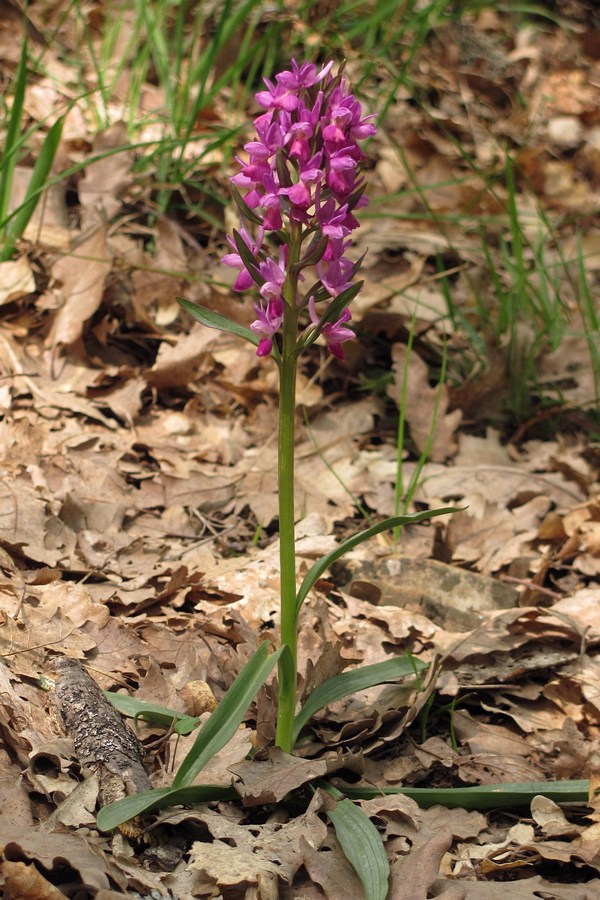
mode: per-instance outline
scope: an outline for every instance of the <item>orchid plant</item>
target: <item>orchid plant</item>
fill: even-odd
[[[294,431],[296,370],[299,353],[322,334],[332,355],[344,359],[343,343],[355,336],[348,324],[351,316],[348,304],[362,286],[351,282],[358,268],[346,255],[351,245],[350,233],[359,225],[353,211],[367,203],[359,168],[365,157],[358,142],[375,134],[374,116],[362,117],[361,105],[348,89],[343,72],[333,77],[331,62],[319,69],[313,64],[292,62],[291,71],[283,71],[255,98],[266,111],[255,120],[256,138],[245,145],[248,160],[239,160],[242,170],[232,178],[237,200],[243,223],[230,241],[233,252],[223,257],[223,262],[240,270],[233,289],[241,291],[257,284],[261,300],[254,306],[257,318],[249,327],[258,340],[257,356],[274,356],[280,368],[279,473],[279,508],[281,596],[281,642],[290,650],[279,662],[280,690],[276,741],[281,748],[291,753],[296,696],[296,638],[297,624],[294,528]],[[307,281],[304,272],[316,268],[317,281]],[[256,225],[256,236],[251,238],[245,223]]]
[[[257,290],[256,318],[247,329],[218,314],[181,299],[181,306],[204,324],[238,334],[255,344],[258,357],[272,357],[280,371],[278,464],[281,600],[281,645],[279,649],[279,694],[276,744],[288,753],[292,751],[297,737],[297,631],[300,608],[311,586],[330,564],[352,546],[388,528],[443,512],[439,511],[391,518],[355,536],[313,566],[298,591],[296,586],[294,496],[295,389],[299,354],[321,337],[332,355],[344,361],[344,343],[354,337],[349,306],[364,282],[354,280],[363,259],[351,260],[352,232],[360,226],[355,213],[368,204],[361,170],[366,158],[360,143],[376,134],[375,115],[363,115],[361,104],[351,92],[342,65],[334,75],[332,61],[323,66],[292,60],[291,69],[277,74],[274,81],[265,78],[266,89],[255,94],[262,111],[255,120],[255,135],[244,147],[246,156],[237,158],[241,170],[232,177],[233,192],[240,216],[240,227],[227,238],[230,248],[221,261],[239,271],[232,288],[236,291]]]
[[[351,537],[312,565],[298,589],[296,582],[294,495],[295,397],[298,359],[302,351],[321,338],[334,358],[344,360],[344,344],[354,337],[349,306],[364,282],[355,280],[362,261],[349,258],[352,232],[359,226],[355,213],[368,204],[361,170],[366,158],[359,143],[375,135],[374,115],[363,116],[361,105],[348,86],[343,65],[334,75],[332,61],[323,66],[292,61],[291,69],[280,73],[255,97],[263,112],[255,119],[255,138],[244,145],[245,156],[238,158],[240,170],[232,179],[234,196],[240,215],[240,225],[228,239],[230,248],[222,263],[237,270],[234,291],[256,290],[255,320],[247,327],[181,298],[180,305],[201,323],[236,335],[253,343],[258,357],[271,357],[280,371],[278,472],[279,478],[280,583],[281,608],[280,645],[273,654],[263,641],[198,734],[194,746],[179,767],[171,788],[157,789],[112,803],[100,811],[97,825],[105,831],[135,814],[173,804],[230,797],[234,788],[191,784],[204,765],[233,735],[257,691],[278,663],[279,682],[276,745],[289,754],[314,713],[350,693],[415,673],[423,664],[405,656],[346,672],[327,680],[314,690],[297,713],[297,634],[300,609],[313,585],[333,562],[363,541],[388,529],[452,511],[444,509],[388,518]],[[340,801],[329,814],[344,850],[359,873],[369,898],[383,898],[387,891],[387,859],[375,828],[357,806],[329,786],[325,787]],[[172,710],[146,709],[135,701],[136,715],[171,717],[176,732],[185,733],[198,724]],[[130,698],[111,697],[116,706],[131,711]],[[371,878],[375,880],[373,889],[365,887]]]
[[[368,204],[361,169],[366,158],[360,143],[377,133],[373,115],[364,116],[361,105],[348,86],[343,65],[334,76],[332,61],[320,68],[313,63],[292,61],[291,69],[277,74],[274,82],[265,78],[266,89],[256,93],[256,101],[264,111],[255,119],[255,135],[244,147],[246,157],[238,157],[240,171],[231,178],[234,196],[240,215],[240,227],[227,239],[231,249],[221,261],[239,271],[232,288],[240,292],[256,289],[255,318],[248,329],[186,301],[179,301],[186,310],[206,325],[232,331],[255,343],[258,357],[271,357],[280,369],[280,381],[278,466],[281,597],[281,654],[279,658],[279,696],[276,744],[291,753],[297,736],[294,725],[297,695],[297,634],[299,609],[308,590],[296,588],[294,520],[294,439],[296,374],[299,354],[322,336],[331,355],[344,361],[344,343],[354,337],[349,306],[364,282],[354,280],[363,260],[351,261],[352,232],[360,225],[355,213]],[[395,517],[352,539],[355,543],[400,522],[405,523],[415,517]],[[310,587],[318,576],[307,579]]]

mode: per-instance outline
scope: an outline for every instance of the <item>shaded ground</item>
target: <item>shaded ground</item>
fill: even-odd
[[[521,27],[492,13],[434,29],[412,64],[413,91],[397,87],[370,152],[370,210],[364,215],[357,255],[368,246],[365,288],[354,306],[358,337],[342,366],[314,347],[305,362],[298,401],[298,574],[343,537],[395,510],[397,404],[405,394],[407,431],[401,476],[408,487],[421,451],[428,453],[410,508],[462,507],[450,521],[408,528],[397,545],[383,538],[357,549],[314,590],[302,616],[301,669],[312,685],[341,670],[344,660],[371,664],[407,651],[441,665],[420,688],[388,685],[335,704],[315,720],[314,741],[301,751],[307,761],[343,752],[343,769],[377,785],[451,786],[587,778],[597,785],[600,522],[597,380],[593,369],[600,243],[597,216],[600,175],[599,35],[577,5],[561,28],[545,19]],[[31,897],[141,895],[242,897],[288,897],[359,896],[360,887],[320,813],[320,795],[305,809],[287,810],[259,786],[245,803],[161,814],[192,850],[171,874],[144,868],[124,834],[101,836],[94,828],[97,791],[63,734],[51,689],[58,658],[81,659],[99,684],[196,715],[204,712],[197,682],[207,682],[218,701],[257,644],[277,627],[276,371],[235,340],[185,320],[174,298],[181,294],[248,323],[252,298],[233,298],[218,260],[234,212],[204,198],[213,219],[155,213],[157,170],[139,174],[140,150],[125,150],[83,167],[49,192],[13,262],[0,264],[1,621],[0,841],[7,896],[23,896],[27,879],[36,881]],[[591,898],[600,892],[597,803],[564,809],[541,797],[519,814],[420,808],[405,796],[362,801],[384,836],[393,868],[393,899],[522,897]],[[97,135],[88,104],[80,99],[67,116],[59,168],[127,143],[126,109],[115,101],[111,127]],[[245,763],[259,719],[259,750],[268,739],[273,707],[267,693],[237,735],[197,780],[224,784],[253,778]],[[25,108],[34,122],[74,95],[63,72],[64,52],[45,50],[47,75],[30,79]],[[176,738],[140,722],[140,735],[152,750],[154,784],[169,784],[194,735]],[[216,197],[227,197],[228,156],[206,148],[198,122],[198,173]],[[0,65],[9,78],[20,53],[8,13],[0,30]],[[385,72],[362,83],[364,106],[375,110],[387,85]],[[264,778],[287,786],[291,762],[274,757]],[[224,96],[209,110],[213,122],[232,116]],[[76,47],[76,27],[61,23],[61,46]],[[164,100],[156,84],[146,86],[145,102],[158,109]],[[512,301],[521,305],[505,326],[502,313]],[[361,79],[349,46],[349,76]],[[27,156],[18,177],[28,183]]]

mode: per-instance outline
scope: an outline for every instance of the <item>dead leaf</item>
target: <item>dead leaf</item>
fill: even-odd
[[[428,458],[435,462],[441,462],[453,456],[458,446],[455,436],[455,432],[462,418],[462,413],[457,409],[448,413],[448,392],[445,385],[430,387],[428,367],[415,351],[408,356],[405,346],[398,343],[393,346],[392,354],[394,377],[394,386],[389,386],[387,392],[399,408],[403,404],[405,417],[410,429],[411,436],[420,452],[424,452]]]
[[[35,289],[35,280],[27,256],[21,256],[17,260],[0,262],[0,306],[15,301],[28,294],[32,293]]]
[[[112,257],[107,241],[105,227],[98,227],[88,236],[83,238],[73,249],[72,253],[59,259],[53,266],[52,275],[60,306],[52,326],[48,340],[53,349],[63,346],[71,346],[81,337],[85,323],[97,310],[101,302],[107,277],[111,269]]]

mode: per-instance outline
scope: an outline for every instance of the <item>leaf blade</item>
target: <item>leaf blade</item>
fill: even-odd
[[[426,669],[427,665],[416,659],[410,660],[406,655],[398,658],[344,672],[321,683],[310,695],[295,718],[294,725],[293,739],[295,743],[301,730],[315,713],[326,706],[348,695],[375,685],[397,680],[402,677],[415,674],[415,669],[420,670]]]
[[[186,312],[202,324],[208,327],[229,333],[242,338],[258,347],[260,340],[249,328],[231,320],[225,316],[214,311],[193,303],[183,298],[178,297],[177,301],[182,308]]]
[[[199,725],[199,717],[195,717],[167,707],[141,700],[131,696],[108,691],[103,692],[111,703],[119,712],[136,720],[140,718],[155,724],[163,725],[168,728],[173,726],[175,731],[182,736],[188,734]]]
[[[268,676],[282,653],[283,647],[269,655],[269,646],[267,642],[263,642],[238,675],[216,708],[201,728],[192,747],[180,765],[172,784],[172,788],[180,788],[188,786],[211,758],[228,743],[240,725],[253,698]]]
[[[96,823],[99,830],[105,832],[113,830],[124,822],[142,814],[177,805],[189,805],[216,800],[224,800],[235,799],[238,795],[232,786],[210,785],[196,785],[178,789],[168,788],[155,789],[134,794],[106,805],[97,814]]]
[[[448,507],[434,510],[429,510],[417,513],[391,517],[349,538],[313,564],[304,578],[301,584],[296,597],[296,612],[298,613],[311,588],[331,564],[343,555],[364,541],[384,531],[398,526],[420,522],[426,519],[456,512],[457,507]]]
[[[541,795],[558,802],[588,802],[590,781],[586,780],[573,781],[506,783],[455,788],[430,788],[392,787],[377,788],[354,786],[339,786],[341,790],[348,798],[369,799],[386,795],[403,794],[413,799],[424,808],[439,804],[449,808],[461,808],[470,810],[483,809],[510,809],[529,805],[534,796]]]
[[[337,801],[335,809],[327,811],[327,815],[334,827],[336,836],[345,855],[362,883],[366,900],[385,900],[388,894],[390,869],[389,863],[381,837],[371,820],[364,811],[349,799],[345,798]],[[332,793],[331,788],[324,788]]]

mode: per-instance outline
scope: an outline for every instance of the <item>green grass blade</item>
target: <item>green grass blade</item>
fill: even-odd
[[[235,799],[239,796],[233,787],[219,785],[198,785],[177,789],[163,788],[137,793],[109,804],[102,808],[98,813],[96,823],[99,830],[104,832],[112,830],[122,823],[142,814],[177,805],[190,805],[218,800],[228,800]]]
[[[346,696],[376,685],[394,681],[405,676],[415,674],[415,669],[419,670],[426,669],[427,665],[416,659],[409,659],[406,655],[398,658],[351,670],[326,680],[313,691],[294,720],[294,727],[293,738],[295,743],[301,730],[305,726],[315,713],[332,703]]]
[[[469,810],[498,809],[509,809],[529,806],[535,796],[541,795],[550,799],[557,803],[587,803],[589,795],[590,783],[587,779],[574,781],[509,783],[456,788],[370,787],[350,786],[341,787],[343,794],[349,798],[368,799],[390,795],[403,794],[415,800],[419,806],[426,808],[436,805],[441,805],[447,808],[461,808]]]
[[[27,72],[27,41],[24,40],[17,71],[13,101],[4,144],[4,149],[0,163],[0,228],[4,224],[9,206],[13,177],[17,159],[17,151],[22,120]]]
[[[242,338],[256,346],[260,343],[260,338],[253,333],[250,329],[235,322],[220,314],[193,303],[182,298],[177,298],[179,305],[194,318],[205,326],[227,332]]]
[[[391,517],[353,536],[345,541],[328,554],[315,562],[304,578],[297,594],[296,601],[297,613],[299,611],[311,588],[332,563],[361,543],[382,532],[400,525],[414,524],[434,517],[454,513],[458,509],[454,507],[435,509],[417,513]]]
[[[385,900],[388,894],[390,869],[382,839],[378,831],[364,811],[347,798],[338,800],[334,809],[326,812],[328,817],[334,827],[338,841],[346,857],[351,864],[363,885],[365,900]],[[342,795],[328,784],[324,789],[337,798]]]
[[[242,722],[249,705],[277,662],[284,647],[269,655],[269,643],[263,642],[241,671],[215,710],[200,730],[192,748],[182,762],[173,781],[173,788],[188,787],[207,762],[231,739]]]
[[[11,219],[5,233],[5,243],[0,254],[0,259],[6,259],[11,255],[15,242],[22,236],[37,205],[50,173],[61,137],[65,118],[59,118],[50,129],[45,139],[33,169],[30,181],[28,185],[24,201]]]
[[[191,733],[199,724],[199,717],[193,717],[181,712],[160,705],[137,699],[128,695],[105,691],[105,696],[118,711],[124,715],[132,717],[137,723],[137,719],[142,719],[151,723],[161,725],[167,728],[173,727],[177,734],[184,735]]]

